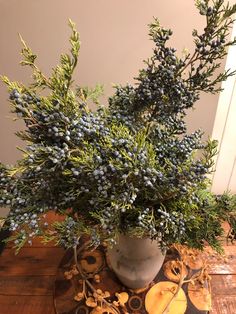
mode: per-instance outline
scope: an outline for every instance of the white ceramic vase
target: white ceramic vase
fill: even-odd
[[[120,235],[118,239],[117,244],[112,247],[114,248],[108,249],[108,256],[112,267],[115,273],[122,283],[129,288],[133,289],[137,289],[147,287],[151,281],[155,278],[161,268],[164,261],[165,256],[159,247],[157,240],[152,240],[148,238],[139,238],[131,237],[124,235]]]

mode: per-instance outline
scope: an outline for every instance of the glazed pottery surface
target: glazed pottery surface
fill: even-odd
[[[108,249],[108,256],[112,267],[117,276],[123,284],[132,289],[137,289],[146,287],[155,277],[161,268],[164,261],[165,256],[159,247],[157,240],[152,240],[148,238],[140,238],[130,237],[126,235],[120,235],[118,239],[117,244],[112,247],[114,248]]]

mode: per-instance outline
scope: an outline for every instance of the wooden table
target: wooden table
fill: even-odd
[[[31,246],[27,246],[21,250],[19,254],[15,256],[13,248],[8,245],[3,251],[0,257],[0,314],[55,314],[53,300],[54,281],[59,263],[65,252],[63,249],[48,245],[44,246],[36,239]],[[213,260],[211,264],[213,309],[211,314],[236,314],[236,247],[232,246],[225,247],[228,262]]]
[[[5,248],[0,257],[0,314],[54,314],[53,296],[54,282],[58,265],[64,253],[64,249],[49,246],[43,247],[38,241],[34,241],[33,246],[23,248],[17,256],[15,256],[14,250],[9,246]]]
[[[56,247],[52,244],[43,245],[39,239],[34,239],[32,245],[33,246],[27,245],[16,255],[12,243],[7,245],[2,252],[0,250],[0,314],[55,314],[53,299],[54,283],[58,265],[65,252],[64,249]],[[49,223],[56,220],[63,219],[53,213],[52,211],[46,216]]]

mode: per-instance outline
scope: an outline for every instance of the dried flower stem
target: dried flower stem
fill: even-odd
[[[181,262],[181,271],[180,280],[177,288],[171,299],[165,308],[163,312],[163,314],[168,314],[170,307],[172,303],[178,295],[179,292],[181,288],[184,283],[185,276],[184,273],[184,264],[185,263]]]
[[[77,250],[77,245],[73,247],[74,254],[74,258],[77,269],[79,272],[81,276],[83,281],[83,285],[85,284],[91,289],[93,293],[96,293],[96,290],[92,284],[91,284],[86,275],[83,271],[78,261],[78,252],[80,252],[86,247],[89,242],[90,241],[87,241],[80,247],[78,251]],[[120,314],[120,313],[119,309],[112,304],[106,300],[101,296],[101,303],[103,303],[107,306],[112,309],[112,311],[118,314]]]

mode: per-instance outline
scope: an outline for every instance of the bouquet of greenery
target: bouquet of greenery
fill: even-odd
[[[195,3],[200,13],[206,18],[206,26],[201,34],[195,29],[192,33],[195,45],[195,51],[178,58],[175,49],[166,45],[173,31],[161,27],[156,18],[149,26],[149,34],[154,43],[153,55],[146,62],[145,68],[141,70],[134,85],[116,86],[114,94],[110,99],[107,107],[100,106],[98,100],[102,90],[100,84],[93,89],[78,86],[73,88],[72,74],[76,67],[78,54],[80,47],[79,36],[73,23],[69,22],[72,32],[70,39],[71,49],[70,54],[62,54],[59,65],[54,68],[50,77],[46,77],[35,64],[36,56],[22,39],[22,65],[30,66],[33,71],[33,83],[27,86],[17,82],[12,82],[6,77],[1,78],[8,86],[12,111],[25,122],[26,129],[16,134],[26,142],[26,148],[22,149],[23,157],[13,166],[0,165],[0,205],[10,207],[8,222],[10,230],[14,232],[10,240],[14,240],[17,250],[34,236],[43,236],[45,240],[55,239],[57,243],[66,247],[73,247],[77,245],[82,234],[90,235],[92,245],[97,245],[102,241],[114,242],[120,233],[160,240],[160,247],[165,248],[174,243],[182,243],[191,247],[202,248],[206,242],[214,248],[220,250],[220,238],[223,234],[222,221],[228,221],[231,227],[230,236],[234,240],[236,229],[236,198],[226,193],[221,196],[215,196],[209,192],[210,180],[206,177],[212,170],[213,164],[212,157],[216,154],[217,144],[213,139],[202,143],[200,130],[188,135],[184,119],[189,108],[193,107],[201,92],[216,93],[220,91],[219,84],[235,73],[226,71],[217,75],[215,73],[226,54],[228,46],[236,44],[236,40],[229,41],[229,31],[234,21],[232,17],[236,10],[236,4],[231,7],[222,0],[200,0]],[[51,209],[65,218],[50,225],[45,220],[45,214]],[[87,106],[91,100],[97,104],[97,111],[91,111]]]

